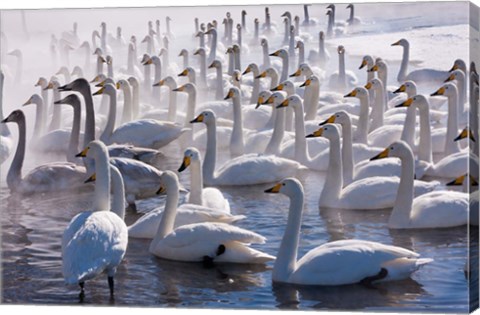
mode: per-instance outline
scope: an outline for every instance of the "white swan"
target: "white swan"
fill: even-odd
[[[441,84],[448,76],[448,72],[439,70],[431,69],[421,69],[415,70],[407,74],[409,61],[410,43],[405,39],[401,39],[390,46],[399,46],[403,47],[403,53],[401,65],[399,71],[397,78],[397,81],[401,83],[407,80],[411,80],[418,84],[423,84],[433,86],[437,86]]]
[[[201,155],[198,149],[192,147],[185,149],[183,161],[177,172],[182,172],[190,166],[190,191],[188,201],[187,203],[201,205],[213,209],[217,209],[226,213],[230,213],[230,206],[228,201],[219,189],[212,187],[203,187],[203,176],[201,166],[202,166]]]
[[[325,183],[326,183],[321,193],[319,202],[320,207],[361,210],[366,209],[381,209],[393,207],[399,182],[399,178],[391,177],[382,177],[378,176],[362,179],[354,182],[343,188],[343,169],[340,145],[340,134],[339,127],[334,124],[328,124],[306,137],[316,137],[323,136],[330,140],[330,153],[329,166]],[[415,191],[416,195],[424,194],[436,188],[440,183],[434,182],[429,183],[420,181],[415,181]]]
[[[124,124],[114,129],[116,113],[116,88],[111,83],[106,85],[92,95],[99,95],[106,93],[110,98],[110,107],[107,124],[100,139],[108,144],[114,143],[121,144],[131,144],[135,146],[157,149],[165,146],[179,137],[187,129],[182,129],[178,124],[165,121],[159,121],[151,119],[141,119],[132,121]]]
[[[414,271],[433,260],[426,258],[420,259],[419,254],[400,247],[362,240],[343,240],[326,243],[311,250],[297,261],[297,256],[304,203],[304,193],[302,185],[297,179],[288,178],[264,192],[269,193],[282,193],[290,198],[290,206],[286,227],[272,272],[272,281],[277,282],[290,283],[302,285],[342,285],[358,283],[370,284],[374,282],[401,280],[409,277]]]
[[[462,190],[466,193],[470,193],[469,200],[469,225],[479,226],[479,208],[478,185],[478,181],[471,175],[466,174],[462,175],[447,183],[446,184],[447,187],[458,186],[462,186]]]
[[[159,191],[165,191],[167,194],[167,201],[165,206],[164,215],[159,226],[157,233],[150,244],[149,251],[153,254],[159,257],[172,260],[191,262],[199,262],[203,261],[208,264],[214,263],[257,263],[262,264],[275,259],[274,257],[249,247],[248,244],[255,243],[263,244],[266,241],[264,237],[256,233],[230,225],[223,223],[203,223],[191,224],[174,228],[178,199],[178,178],[174,172],[166,171],[162,177],[162,185]]]
[[[208,110],[203,112],[194,119],[191,123],[197,123],[201,122],[205,124],[207,128],[207,146],[205,158],[203,165],[203,176],[204,180],[207,185],[231,186],[238,185],[250,185],[266,183],[278,181],[279,179],[294,175],[301,166],[299,163],[271,155],[263,155],[253,154],[243,155],[229,161],[216,171],[215,170],[217,148],[216,147],[216,118],[214,112]]]
[[[394,206],[388,222],[389,228],[401,229],[414,228],[442,228],[460,226],[468,224],[468,214],[469,198],[468,194],[444,190],[430,192],[414,198],[413,187],[414,174],[413,169],[413,153],[406,143],[398,140],[372,159],[376,159],[390,157],[397,157],[401,159],[402,165],[402,171],[401,178]]]
[[[351,88],[358,84],[358,80],[355,74],[351,71],[347,71],[345,68],[345,50],[344,46],[340,45],[337,49],[339,60],[339,70],[330,76],[329,83],[330,88],[339,91],[343,91],[347,89]]]
[[[80,212],[70,222],[63,234],[62,241],[62,269],[66,284],[79,284],[81,289],[80,300],[84,298],[84,282],[94,278],[103,272],[107,273],[111,298],[114,294],[114,276],[127,250],[128,238],[128,231],[124,221],[124,207],[117,208],[118,200],[123,201],[123,194],[121,194],[122,178],[118,171],[109,165],[108,158],[108,153],[104,145],[97,140],[88,145],[88,156],[94,158],[97,166],[93,211]],[[110,207],[110,175],[114,188],[114,205]],[[115,186],[120,190],[119,194]]]
[[[17,148],[15,155],[7,175],[7,185],[12,193],[28,194],[54,192],[69,190],[78,190],[88,188],[81,184],[86,175],[86,171],[84,167],[68,162],[59,162],[49,163],[38,166],[32,170],[24,177],[22,177],[22,168],[24,160],[26,144],[26,125],[24,113],[20,110],[15,110],[6,118],[1,123],[14,122],[18,125],[19,131],[19,136]]]

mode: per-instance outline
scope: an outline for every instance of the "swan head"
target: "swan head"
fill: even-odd
[[[58,90],[61,91],[80,91],[86,88],[89,88],[89,84],[88,81],[83,78],[79,78],[75,80],[74,81],[67,84],[59,87]]]
[[[232,47],[233,52],[237,54],[240,53],[241,49],[240,51],[240,46],[236,44],[235,43]]]
[[[105,81],[107,79],[106,75],[102,74],[98,74],[100,75],[96,75],[90,82],[90,83],[94,83],[97,82],[97,83]]]
[[[465,73],[460,69],[454,69],[450,74],[445,80],[444,82],[448,82],[456,80],[458,81],[459,79],[464,81],[465,79]]]
[[[478,182],[475,178],[474,176],[468,174],[464,174],[445,184],[447,186],[462,186],[466,178],[467,180],[467,177],[470,181],[470,185],[473,186],[478,186]]]
[[[115,86],[118,89],[125,89],[130,87],[130,86],[127,80],[123,79],[118,80]]]
[[[328,9],[335,10],[335,5],[333,4],[329,4],[326,8]]]
[[[413,154],[411,149],[407,143],[404,141],[400,140],[393,143],[378,154],[370,159],[370,161],[386,158],[391,157],[396,157],[401,159],[405,158],[409,156],[413,159]]]
[[[377,91],[381,89],[383,89],[383,83],[377,78],[375,78],[371,80],[365,85],[365,88],[368,90],[373,89],[371,90]]]
[[[423,107],[425,104],[428,108],[428,101],[426,97],[422,95],[419,94],[409,98],[400,104],[399,104],[395,106],[396,108],[403,107],[417,106],[419,108],[423,108]]]
[[[41,96],[37,94],[33,94],[22,106],[26,106],[32,104],[39,104],[41,101],[43,104],[43,100]]]
[[[204,36],[205,33],[202,31],[198,31],[195,36],[196,37],[200,37]]]
[[[231,87],[228,92],[224,99],[225,100],[236,98],[240,97],[240,90],[236,87]]]
[[[396,46],[409,47],[409,42],[405,39],[401,38],[403,39],[401,39],[396,42],[391,44],[391,46]]]
[[[90,48],[90,45],[88,41],[84,41],[78,48],[78,49],[85,48]]]
[[[148,56],[149,55],[144,55],[141,62],[144,66],[153,64],[153,60],[152,57]]]
[[[323,125],[336,123],[342,125],[351,124],[351,119],[349,114],[348,113],[348,112],[342,110],[342,111],[337,112],[321,123],[320,122],[319,126],[323,126]]]
[[[273,93],[267,90],[268,91],[263,91],[259,93],[259,95],[257,103],[255,109],[257,109],[260,105],[265,104],[265,102],[272,94]]]
[[[22,58],[22,53],[19,49],[15,49],[15,50],[9,52],[8,55],[9,55],[20,58],[21,56]]]
[[[298,49],[303,48],[304,46],[304,42],[301,40],[297,40],[295,48]]]
[[[83,74],[81,67],[77,66],[75,66],[72,71],[71,74],[71,75],[82,76]]]
[[[264,46],[268,47],[268,40],[266,38],[262,38],[260,43],[262,47],[266,47]]]
[[[102,141],[98,140],[93,140],[79,153],[75,156],[78,157],[85,157],[94,158],[100,155],[104,155],[109,156],[108,150],[106,146]]]
[[[236,27],[238,31],[241,31],[242,27],[241,24],[237,24]]]
[[[103,55],[103,52],[101,48],[96,48],[94,52],[93,51],[93,55],[96,55],[100,57]]]
[[[254,24],[258,24],[257,25],[259,24],[259,19],[257,18],[254,19]]]
[[[346,98],[347,97],[358,97],[356,98],[368,97],[368,92],[366,88],[364,87],[356,87],[349,93],[343,96]]]
[[[458,95],[458,90],[456,85],[452,82],[448,82],[446,83],[436,91],[429,95],[432,96],[453,96]]]
[[[284,12],[281,16],[282,17],[286,17],[291,19],[291,13],[288,11]]]
[[[340,141],[340,128],[335,124],[326,124],[321,127],[317,130],[310,134],[305,137],[308,138],[323,137],[332,141],[333,140]]]
[[[400,87],[393,92],[395,94],[403,92],[408,94],[409,95],[413,95],[417,94],[417,89],[416,84],[412,81],[409,80],[409,81],[404,82]]]
[[[80,101],[79,97],[75,94],[70,94],[65,97],[64,98],[54,102],[54,104],[58,105],[62,104],[66,104],[74,106],[80,106]]]
[[[190,72],[191,73],[193,70],[194,69],[190,67],[186,67],[188,68],[185,68],[182,72],[177,75],[177,76],[181,77],[188,76]]]
[[[337,48],[337,52],[340,56],[341,55],[345,54],[345,49],[343,45],[339,45]]]
[[[277,105],[276,108],[281,108],[289,106],[296,107],[294,108],[303,106],[303,102],[299,95],[294,94],[286,98]]]
[[[210,110],[205,110],[194,119],[189,123],[197,123],[201,122],[206,124],[207,125],[208,125],[216,120],[216,117],[214,112]]]
[[[106,64],[108,65],[112,65],[113,61],[113,58],[109,55],[107,55],[105,59]]]
[[[214,68],[220,68],[222,65],[220,61],[218,60],[214,60],[208,67],[209,69]]]
[[[179,169],[178,168],[178,172],[182,172],[183,171],[190,166],[191,162],[194,161],[200,161],[200,154],[199,150],[193,147],[190,147],[185,150],[184,155],[183,161]]]
[[[277,107],[284,101],[286,97],[286,93],[282,91],[277,91],[273,93],[262,103],[265,104],[272,104]]]
[[[189,94],[195,92],[196,92],[196,88],[194,84],[192,83],[187,83],[174,89],[171,91],[178,92],[185,92]]]
[[[130,85],[133,87],[137,88],[139,85],[138,79],[132,76],[127,79]]]
[[[107,78],[109,77],[105,78],[106,79],[102,81],[95,85],[97,87],[103,87],[107,84],[111,84],[115,86],[115,83],[112,78]]]
[[[346,7],[346,9],[349,9],[354,7],[353,4],[348,4]]]
[[[374,62],[372,57],[370,55],[366,55],[362,58],[362,62],[360,66],[359,65],[359,69],[361,69],[367,66],[368,66],[367,70],[371,68],[372,67]]]
[[[182,49],[179,54],[178,56],[180,57],[181,56],[188,56],[188,51],[186,49]]]
[[[69,73],[69,71],[67,67],[63,66],[54,74],[57,75],[61,75],[59,74],[68,75]]]
[[[258,67],[255,63],[251,63],[251,65],[250,63],[242,74],[243,75],[250,73],[250,72],[257,73],[259,72],[259,68]]]
[[[48,84],[48,80],[44,77],[40,77],[37,82],[34,86],[40,86],[43,90]]]
[[[45,90],[54,89],[58,89],[60,85],[59,81],[56,79],[52,78],[48,84],[42,89]]]
[[[297,70],[293,73],[288,76],[291,77],[297,77],[305,74],[308,72],[306,71],[311,72],[311,70],[308,64],[301,64]]]
[[[474,137],[473,131],[468,127],[470,126],[466,126],[461,132],[454,140],[454,141],[458,141],[463,139],[468,138],[473,142],[477,142],[476,141]]]
[[[466,62],[461,59],[456,59],[454,62],[454,64],[450,70],[449,71],[449,72],[453,72],[455,70],[459,69],[465,72],[467,71]]]
[[[25,116],[22,110],[15,110],[11,112],[9,116],[8,116],[0,122],[3,123],[14,122],[25,121]]]
[[[281,193],[291,198],[298,195],[303,195],[304,191],[303,187],[301,183],[298,179],[294,178],[290,177],[292,178],[287,178],[282,181],[278,183],[274,186],[264,191],[266,193]],[[300,208],[299,211],[300,211],[304,210]]]
[[[284,58],[284,57],[288,57],[288,52],[284,49],[280,49],[278,50],[277,50],[273,53],[269,54],[269,56],[274,56]]]
[[[383,60],[379,59],[377,59],[375,63],[371,68],[366,71],[369,72],[374,72],[376,71],[380,73],[386,73],[387,69],[387,65],[386,64]]]
[[[115,96],[116,94],[116,88],[114,84],[110,83],[107,83],[97,91],[93,93],[94,97],[96,95],[106,94],[110,96]]]
[[[151,42],[151,38],[150,35],[146,35],[142,41],[140,42],[143,43]]]
[[[309,77],[308,77],[305,82],[304,82],[299,86],[302,87],[315,86],[319,86],[320,82],[318,77],[314,75],[313,75]]]

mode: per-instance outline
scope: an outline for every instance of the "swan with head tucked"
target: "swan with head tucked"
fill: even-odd
[[[355,181],[343,188],[343,169],[341,152],[340,147],[340,131],[338,126],[334,124],[328,124],[306,137],[318,137],[323,136],[330,140],[329,163],[325,185],[321,193],[319,203],[321,207],[332,208],[361,210],[366,209],[381,209],[393,207],[400,180],[401,179],[389,176],[385,177],[377,176],[363,179]],[[434,182],[429,183],[420,181],[415,181],[415,194],[420,195],[429,192],[436,188],[440,183]]]
[[[282,178],[294,175],[301,167],[300,163],[270,155],[246,154],[230,160],[217,170],[215,170],[216,166],[217,147],[216,146],[217,139],[216,130],[216,118],[214,112],[206,110],[195,118],[191,123],[204,123],[207,128],[207,146],[205,158],[203,165],[203,177],[206,185],[230,186],[241,185],[250,185],[267,183],[277,181]]]
[[[123,190],[122,175],[108,163],[108,151],[101,141],[92,141],[87,148],[89,157],[94,158],[96,166],[95,181],[95,190],[93,204],[93,210],[79,213],[72,219],[62,235],[62,269],[66,284],[79,284],[81,289],[80,299],[82,302],[84,295],[84,282],[94,278],[104,272],[107,273],[111,298],[114,294],[114,277],[117,269],[122,261],[127,249],[128,241],[128,231],[124,221]],[[110,205],[110,186],[112,182],[113,188],[112,205]]]
[[[468,194],[451,191],[433,191],[414,198],[413,187],[414,175],[413,166],[414,162],[413,158],[413,154],[407,143],[399,141],[392,144],[372,159],[377,159],[391,157],[396,157],[401,159],[402,165],[402,173],[394,206],[388,222],[389,228],[402,229],[435,228],[443,228],[460,226],[468,224],[468,206],[469,208]]]
[[[149,251],[156,256],[171,260],[191,262],[217,263],[255,263],[262,264],[275,259],[275,257],[249,247],[248,244],[254,243],[265,244],[265,238],[259,234],[224,223],[214,223],[210,222],[190,224],[174,228],[178,201],[178,178],[176,174],[170,171],[166,171],[162,176],[162,183],[158,192],[166,192],[167,196],[164,213],[156,234],[149,246]]]
[[[272,273],[272,281],[279,282],[306,285],[342,285],[358,283],[370,284],[376,282],[399,280],[405,279],[422,266],[433,261],[427,258],[420,259],[418,253],[400,247],[373,242],[353,239],[328,242],[309,251],[297,261],[298,248],[304,203],[304,191],[300,182],[294,178],[288,178],[264,192],[269,193],[280,193],[290,197],[290,205],[286,227],[274,265]]]
[[[68,162],[57,162],[49,163],[38,166],[32,170],[24,177],[22,175],[22,169],[25,155],[26,143],[26,123],[24,113],[20,110],[14,110],[8,117],[1,121],[1,123],[15,122],[18,126],[19,130],[19,135],[17,149],[13,160],[7,175],[7,185],[12,193],[26,194],[43,193],[71,190],[78,190],[85,187],[82,184],[86,174],[85,167]]]

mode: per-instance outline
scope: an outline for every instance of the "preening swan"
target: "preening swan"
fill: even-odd
[[[362,240],[343,240],[326,243],[311,250],[297,261],[297,256],[304,203],[304,192],[301,184],[296,178],[287,178],[264,192],[269,193],[282,193],[290,198],[290,205],[286,227],[274,265],[272,275],[272,281],[305,285],[341,285],[357,283],[370,284],[374,282],[401,280],[409,277],[414,272],[424,265],[434,260],[426,258],[421,259],[419,254],[400,247]]]
[[[245,185],[250,185],[274,182],[279,180],[279,178],[283,178],[294,175],[301,166],[298,162],[270,155],[246,154],[230,160],[216,171],[216,158],[217,152],[216,143],[217,139],[216,130],[216,118],[214,112],[206,110],[190,122],[195,123],[204,123],[207,128],[207,146],[205,158],[203,165],[203,177],[206,185],[224,185],[228,186]]]
[[[67,284],[79,284],[81,289],[80,300],[84,298],[84,282],[94,278],[103,272],[107,273],[111,298],[114,294],[114,277],[117,269],[126,253],[128,241],[128,231],[124,221],[124,207],[117,208],[118,200],[123,201],[124,196],[121,191],[123,186],[122,177],[117,170],[110,165],[108,159],[108,151],[101,141],[92,141],[84,151],[91,158],[95,159],[96,171],[95,191],[92,211],[81,212],[72,219],[62,235],[62,262],[64,279]],[[110,175],[114,187],[113,206],[110,205]]]
[[[449,191],[433,191],[414,198],[413,187],[414,174],[413,169],[413,154],[409,146],[404,141],[398,141],[391,145],[371,160],[390,157],[397,157],[401,159],[402,165],[402,173],[394,206],[388,224],[390,228],[402,229],[411,228],[442,228],[459,226],[468,224],[468,206],[469,208],[468,194]]]
[[[199,223],[186,225],[174,228],[174,225],[178,202],[178,178],[175,173],[166,170],[161,179],[162,184],[158,192],[166,192],[167,196],[164,213],[160,224],[157,233],[150,244],[149,251],[153,254],[159,257],[172,260],[192,262],[204,262],[208,264],[215,263],[258,263],[262,264],[274,259],[275,257],[249,247],[248,244],[255,243],[264,244],[266,239],[259,234],[224,223]]]

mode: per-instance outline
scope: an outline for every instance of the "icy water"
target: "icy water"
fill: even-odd
[[[446,312],[451,313],[468,312],[469,284],[464,271],[470,245],[478,253],[478,238],[469,245],[468,234],[478,236],[478,228],[441,229],[420,231],[397,231],[386,228],[390,209],[370,211],[318,209],[318,199],[324,184],[325,172],[303,171],[297,175],[305,187],[306,199],[299,249],[299,257],[311,249],[328,241],[357,238],[405,247],[434,260],[406,281],[379,284],[372,288],[359,285],[332,287],[307,287],[271,284],[272,263],[265,266],[219,265],[208,269],[199,264],[174,262],[156,258],[148,252],[149,241],[130,239],[126,256],[116,275],[116,299],[110,302],[106,277],[87,282],[85,305],[99,305],[242,309],[295,309]],[[70,219],[79,212],[90,208],[92,197],[90,192],[56,193],[19,198],[10,194],[5,183],[6,170],[10,164],[10,159],[1,167],[0,214],[2,245],[2,304],[78,304],[78,286],[65,286],[61,270],[61,236]],[[176,56],[181,47],[195,48],[198,42],[191,37],[194,15],[205,21],[214,18],[220,19],[228,9],[238,22],[241,7],[215,8],[185,9],[84,10],[72,12],[61,10],[26,12],[30,36],[27,41],[21,32],[20,15],[17,11],[2,12],[2,28],[9,37],[9,49],[22,46],[25,56],[23,85],[14,87],[6,81],[4,114],[17,108],[37,90],[33,85],[40,75],[49,76],[57,71],[47,57],[50,34],[71,28],[72,21],[78,21],[81,38],[90,39],[91,29],[98,29],[101,21],[106,20],[114,33],[114,26],[123,25],[125,38],[137,33],[139,42],[147,30],[147,21],[161,18],[163,30],[164,17],[168,14],[177,22],[171,26],[178,35],[169,58],[180,64]],[[347,41],[347,68],[352,69],[362,81],[366,74],[358,72],[362,47],[366,52],[387,53],[392,64],[390,79],[394,81],[402,51],[388,46],[408,33],[413,38],[420,38],[416,31],[423,31],[424,46],[419,51],[412,47],[411,57],[418,64],[440,69],[450,68],[456,57],[467,58],[468,22],[466,4],[460,3],[455,11],[450,4],[433,3],[405,6],[398,4],[378,4],[357,5],[357,11],[366,24],[355,32],[326,42],[332,57],[338,44]],[[238,226],[260,233],[268,239],[267,243],[255,247],[275,256],[286,225],[288,199],[284,196],[272,196],[262,192],[271,185],[221,189],[229,199],[233,213],[248,216]],[[164,169],[177,169],[181,163],[181,153],[175,144],[162,150],[166,157]],[[278,18],[287,8],[302,16],[302,6],[271,6],[271,13],[282,35],[282,21]],[[164,199],[159,197],[138,202],[137,207],[145,212],[164,204]],[[24,170],[54,159],[30,154]],[[310,14],[324,22],[325,5],[312,5]],[[248,8],[250,25],[253,17],[263,17],[263,6]],[[259,61],[260,51],[253,49],[242,61],[245,67],[251,60]],[[441,45],[435,58],[428,58],[428,45]],[[312,29],[313,39],[306,50],[318,47],[317,29]],[[72,53],[71,64],[83,62],[83,54]],[[127,224],[133,223],[141,215],[127,212]],[[347,17],[342,5],[338,5],[337,20]],[[271,50],[279,48],[282,36],[278,40],[271,39]],[[188,172],[180,174],[181,182],[188,188]],[[1,60],[8,65],[13,73],[15,60]],[[328,68],[329,74],[338,64],[334,57]],[[363,41],[367,36],[378,36],[376,41]],[[440,41],[432,34],[446,33]],[[34,110],[25,108],[29,120]],[[478,279],[478,269],[471,269],[472,274]],[[219,161],[228,159],[224,152]],[[350,48],[356,54],[348,55]],[[196,60],[191,55],[190,60],[195,64]]]

